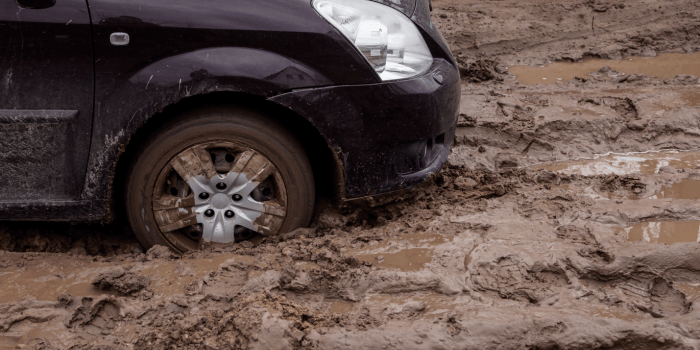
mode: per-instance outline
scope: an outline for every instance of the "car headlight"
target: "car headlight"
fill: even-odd
[[[432,64],[433,58],[427,45],[414,23],[409,20],[404,14],[390,7],[367,0],[313,0],[313,8],[321,15],[351,41],[361,52],[383,81],[402,79],[412,77],[425,72]]]

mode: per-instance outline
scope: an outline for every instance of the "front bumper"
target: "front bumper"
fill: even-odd
[[[405,80],[367,85],[337,86],[295,91],[269,99],[294,111],[307,119],[317,128],[337,154],[342,166],[345,183],[345,198],[354,198],[371,195],[375,195],[412,187],[424,181],[429,175],[438,171],[447,159],[454,136],[459,111],[460,85],[459,73],[454,65],[443,59],[436,59],[430,69],[423,75]]]

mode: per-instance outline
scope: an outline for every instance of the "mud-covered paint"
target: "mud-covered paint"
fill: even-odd
[[[36,10],[23,8],[15,1],[0,2],[0,162],[2,169],[0,180],[0,202],[65,201],[78,200],[81,191],[89,152],[93,102],[93,63],[90,19],[86,2],[82,0],[64,0],[49,8]]]
[[[414,186],[439,169],[447,158],[454,135],[459,110],[460,82],[456,67],[444,59],[436,59],[425,75],[397,82],[368,85],[332,87],[295,91],[268,99],[284,106],[309,119],[327,140],[333,149],[340,150],[338,157],[343,163],[346,197],[351,198],[384,193]],[[413,174],[399,175],[395,167],[396,154],[416,142],[425,142],[444,133],[444,142],[441,150],[435,149],[440,154],[426,168]],[[434,74],[442,74],[443,80],[441,84],[432,79]]]

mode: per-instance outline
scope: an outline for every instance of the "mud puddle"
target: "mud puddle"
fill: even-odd
[[[445,243],[451,242],[453,237],[447,237],[443,235],[427,231],[423,232],[401,233],[394,237],[387,242],[378,243],[375,241],[370,244],[355,244],[355,247],[344,251],[345,254],[356,256],[361,261],[368,262],[380,267],[405,271],[417,271],[423,268],[432,261],[435,247]]]
[[[677,183],[673,184],[669,186],[665,186],[658,192],[653,196],[649,198],[653,199],[667,198],[676,199],[685,199],[696,200],[700,199],[700,181],[686,178]]]
[[[138,263],[125,263],[95,262],[88,258],[77,260],[68,256],[64,256],[40,253],[35,253],[36,255],[25,258],[21,264],[3,269],[0,275],[0,303],[16,300],[28,297],[40,300],[53,301],[63,294],[89,296],[118,295],[115,291],[98,289],[92,283],[99,274],[106,271],[121,267],[132,273],[148,277],[152,281],[148,288],[161,298],[176,294],[182,293],[186,285],[216,269],[227,260],[246,261],[253,259],[247,256],[236,256],[225,254],[208,259],[195,259]],[[0,262],[4,261],[0,256]]]
[[[432,250],[427,248],[415,248],[398,251],[394,253],[364,254],[357,255],[357,258],[362,261],[369,262],[381,267],[388,268],[399,269],[405,271],[417,271],[421,269],[432,260]]]
[[[665,151],[663,152],[629,153],[622,154],[614,153],[604,155],[591,159],[580,159],[576,160],[535,165],[530,168],[536,170],[542,169],[569,175],[578,174],[586,176],[605,175],[613,174],[617,175],[642,174],[654,174],[659,172],[660,168],[667,166],[672,166],[679,169],[690,168],[694,168],[700,165],[700,151],[690,151],[686,152],[672,151]]]
[[[633,225],[618,231],[619,234],[631,242],[644,241],[650,243],[656,243],[669,244],[688,242],[700,242],[699,237],[700,221],[690,220],[688,221],[664,221],[644,222]]]
[[[623,76],[631,74],[641,74],[662,79],[672,78],[682,74],[700,76],[700,53],[687,54],[673,53],[667,53],[652,57],[633,57],[620,60],[596,59],[590,59],[575,63],[565,62],[555,62],[542,67],[516,66],[511,67],[509,71],[515,75],[518,82],[529,85],[540,84],[554,84],[559,81],[566,81],[571,80],[575,77],[588,77],[592,73],[606,66],[615,71],[612,76]],[[693,96],[689,97],[696,101]]]

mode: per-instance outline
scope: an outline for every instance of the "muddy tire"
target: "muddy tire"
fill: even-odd
[[[265,235],[275,235],[308,225],[312,216],[315,198],[313,173],[308,158],[297,140],[285,129],[264,115],[243,108],[209,108],[189,112],[161,128],[142,146],[132,162],[127,177],[125,198],[126,212],[132,229],[144,247],[163,245],[182,252],[198,249],[204,241],[230,243],[250,237],[256,232]]]

